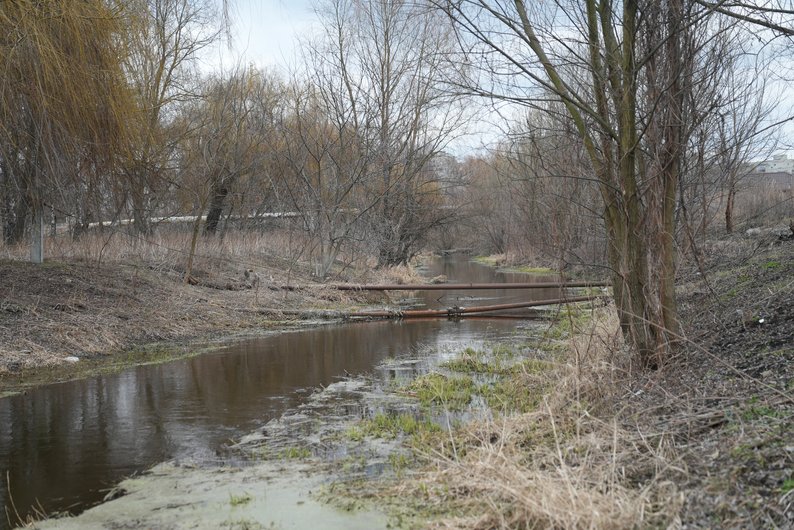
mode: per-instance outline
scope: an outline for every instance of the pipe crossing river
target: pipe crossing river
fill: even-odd
[[[446,309],[409,310],[399,311],[364,311],[351,313],[346,316],[352,318],[434,318],[438,317],[461,318],[467,315],[479,315],[483,313],[506,310],[518,309],[542,306],[589,301],[604,298],[600,296],[582,296],[578,297],[562,298],[547,300],[538,300],[526,302],[469,307],[452,306]]]
[[[198,466],[229,465],[224,447],[267,422],[297,408],[315,388],[328,385],[345,376],[376,373],[383,361],[411,353],[429,359],[443,359],[451,352],[484,347],[489,341],[508,340],[523,326],[528,329],[536,324],[491,317],[486,318],[381,320],[363,324],[323,326],[238,341],[201,355],[162,364],[132,367],[121,372],[35,388],[26,393],[0,399],[0,530],[40,511],[77,513],[99,502],[123,478],[146,470],[160,462],[175,460]],[[503,273],[456,256],[430,262],[427,276],[444,275],[454,283],[420,288],[446,291],[442,297],[424,291],[408,294],[400,304],[453,316],[478,306],[541,304],[564,298],[564,290],[547,276],[526,291],[511,290],[510,286],[531,283],[527,274]],[[475,290],[479,285],[490,285],[489,290]]]
[[[322,288],[346,291],[437,291],[460,290],[493,290],[539,289],[605,287],[610,286],[611,282],[595,281],[547,282],[521,283],[453,283],[431,284],[364,284],[360,285],[352,284],[318,284],[301,286],[297,285],[288,285],[278,286],[282,290],[302,290],[316,288]]]

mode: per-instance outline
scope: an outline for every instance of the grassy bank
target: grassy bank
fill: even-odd
[[[230,234],[221,244],[205,247],[195,261],[189,284],[184,282],[184,254],[175,249],[184,248],[184,234],[175,233],[125,247],[120,235],[105,241],[100,234],[86,235],[79,241],[60,247],[61,239],[48,240],[48,255],[54,256],[41,265],[30,264],[9,249],[4,249],[9,258],[0,261],[0,396],[34,385],[82,377],[144,363],[160,362],[201,352],[207,343],[259,334],[300,325],[293,317],[281,315],[280,310],[345,310],[372,301],[382,302],[382,298],[321,288],[301,291],[282,291],[276,287],[283,284],[316,284],[310,266],[293,255],[292,249],[279,247],[284,241]],[[414,281],[418,275],[409,267],[372,271],[363,262],[335,270],[341,279],[375,282]]]
[[[550,267],[516,263],[513,257],[503,254],[496,254],[485,256],[476,256],[471,259],[476,262],[485,265],[498,268],[506,272],[518,272],[527,274],[554,275],[557,271]]]
[[[794,303],[794,249],[787,247],[759,248],[740,243],[730,255],[723,251],[690,273],[684,269],[679,293],[686,336],[679,355],[656,373],[636,371],[610,308],[567,314],[531,346],[531,357],[515,352],[515,345],[494,345],[490,351],[464,351],[432,372],[395,391],[418,401],[418,413],[383,414],[362,421],[353,431],[355,439],[398,439],[401,447],[390,460],[394,479],[340,481],[329,489],[328,498],[333,503],[387,506],[396,525],[412,528],[655,528],[684,526],[694,528],[782,528],[794,525],[794,430]]]
[[[399,438],[408,455],[390,460],[396,479],[363,484],[358,481],[337,483],[329,492],[329,501],[343,504],[353,497],[366,506],[366,499],[389,508],[395,521],[404,527],[503,528],[529,528],[630,527],[668,522],[668,513],[658,504],[669,496],[665,486],[654,475],[664,451],[634,451],[643,440],[608,416],[606,405],[628,365],[610,309],[576,309],[564,314],[559,322],[525,345],[496,344],[484,351],[467,350],[395,391],[418,400],[420,414],[385,413],[364,420],[353,429],[354,437]]]

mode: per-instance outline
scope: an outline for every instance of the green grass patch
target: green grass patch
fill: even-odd
[[[559,317],[546,333],[546,338],[557,339],[564,339],[582,331],[588,326],[592,319],[591,312],[581,307],[568,304],[561,311]]]
[[[556,270],[546,267],[536,267],[525,265],[520,265],[518,266],[512,266],[504,269],[505,271],[541,275],[551,275],[556,274]]]
[[[554,365],[551,362],[539,359],[526,359],[515,366],[513,373],[542,374],[552,369]]]
[[[793,490],[794,490],[794,478],[789,478],[784,481],[781,487],[781,492],[783,493],[787,493]]]
[[[768,270],[772,270],[780,268],[782,265],[780,261],[768,261],[763,264],[763,268]]]
[[[490,363],[476,358],[465,356],[461,357],[444,362],[440,366],[455,372],[464,373],[492,373],[498,370],[493,362]]]
[[[345,437],[350,440],[355,442],[359,442],[363,440],[366,435],[362,428],[358,425],[354,425],[348,429],[345,433]]]
[[[493,358],[485,360],[468,356],[461,356],[461,357],[447,361],[441,364],[442,367],[455,372],[467,374],[506,376],[523,373],[537,374],[549,370],[553,365],[547,361],[536,359],[528,359],[518,362],[506,362],[498,358]]]
[[[461,357],[447,361],[441,364],[442,367],[455,372],[466,374],[478,374],[505,375],[513,373],[520,369],[519,363],[506,363],[498,358],[494,358],[485,360],[474,357],[466,356]]]
[[[517,374],[511,377],[503,379],[491,384],[485,384],[478,390],[492,410],[508,414],[516,412],[523,413],[535,410],[541,402],[543,396],[547,389],[544,385],[537,385],[530,387],[525,377],[521,374]]]
[[[399,476],[404,470],[409,468],[413,462],[405,453],[401,453],[391,452],[388,457],[389,464],[393,471]]]
[[[750,421],[768,417],[771,418],[776,418],[780,415],[779,411],[771,407],[764,405],[753,405],[742,412],[742,418],[745,420]]]
[[[440,432],[440,427],[426,419],[418,419],[414,416],[408,413],[390,414],[379,413],[369,419],[363,420],[358,427],[362,436],[372,436],[378,438],[393,439],[402,434],[409,436],[417,436],[425,433]]]
[[[736,288],[732,288],[721,296],[720,295],[720,300],[724,302],[730,301],[731,299],[735,298],[738,294],[738,289]]]
[[[308,448],[304,447],[298,447],[296,446],[287,448],[281,451],[280,456],[284,459],[306,459],[312,456],[311,452]]]
[[[513,347],[509,344],[499,343],[492,347],[491,351],[491,355],[495,357],[500,357],[508,359],[512,359],[517,355]]]
[[[488,256],[473,256],[472,261],[480,264],[494,267],[500,265],[503,260],[503,256],[497,255],[492,255]]]
[[[433,405],[441,406],[449,410],[462,410],[470,404],[477,388],[471,377],[463,376],[448,376],[434,372],[420,377],[415,380],[409,385],[408,389],[416,394],[422,406],[427,408]]]
[[[492,267],[500,267],[500,270],[508,272],[513,272],[529,274],[544,275],[552,275],[558,273],[555,270],[547,267],[541,267],[526,265],[519,265],[502,267],[505,260],[504,256],[500,255],[491,255],[489,256],[476,256],[472,258],[472,261],[484,265]]]

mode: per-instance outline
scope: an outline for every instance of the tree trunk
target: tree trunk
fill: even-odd
[[[609,230],[609,261],[613,271],[612,280],[614,297],[622,333],[627,343],[633,346],[637,352],[642,368],[655,369],[659,367],[675,342],[677,322],[672,320],[671,328],[666,327],[665,319],[675,317],[674,285],[669,278],[660,277],[657,282],[651,282],[648,267],[644,264],[651,260],[662,258],[663,251],[649,253],[643,236],[635,230],[629,230],[622,235],[621,227],[616,230]]]
[[[24,237],[27,225],[27,220],[29,212],[29,206],[27,201],[23,196],[18,196],[13,209],[13,214],[7,219],[4,234],[6,244],[15,244],[21,242]]]
[[[148,209],[146,207],[145,190],[139,188],[137,189],[133,189],[131,193],[133,206],[133,222],[136,232],[143,235],[150,235],[152,232]]]
[[[213,235],[216,233],[223,210],[225,200],[228,195],[229,191],[225,185],[213,186],[213,190],[204,230],[204,235]]]
[[[734,230],[733,215],[734,205],[736,192],[735,188],[732,182],[729,188],[726,202],[725,213],[725,228],[727,234],[732,234]]]
[[[183,281],[187,284],[190,283],[191,279],[193,264],[196,251],[198,238],[200,232],[201,220],[201,216],[196,214],[196,219],[194,220],[189,253],[187,259]]]

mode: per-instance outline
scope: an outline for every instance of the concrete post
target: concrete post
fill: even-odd
[[[44,218],[43,207],[39,206],[33,211],[33,220],[31,228],[31,261],[34,263],[39,264],[43,263],[44,257]]]

